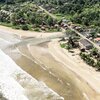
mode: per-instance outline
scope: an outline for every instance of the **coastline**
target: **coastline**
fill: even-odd
[[[72,99],[77,100],[85,100],[82,94],[81,95],[81,91],[78,88],[74,83],[72,75],[70,78],[69,75],[71,75],[69,71],[69,74],[67,74],[68,70],[62,69],[62,67],[63,65],[54,59],[51,55],[51,53],[50,55],[47,49],[46,51],[46,47],[45,44],[47,43],[42,44],[42,48],[40,43],[39,47],[37,46],[31,46],[31,49],[29,45],[28,47],[30,48],[29,50],[33,57],[34,57],[34,61],[40,65],[41,67],[41,71],[37,66],[38,70],[37,70],[33,68],[31,68],[31,72],[33,71],[37,72],[35,73],[38,74],[38,78],[37,76],[36,78],[42,81],[47,84],[47,86],[54,90],[56,92],[63,97],[64,95],[65,100],[74,100]],[[19,49],[21,53],[27,56],[30,54],[28,54],[23,50],[26,48],[21,48]],[[24,65],[24,69],[23,67],[21,68],[28,71],[26,72],[30,72],[28,67],[28,70],[26,66],[26,69]],[[34,76],[34,73],[29,73],[33,76]],[[74,78],[76,79],[75,76]]]
[[[82,77],[78,75],[75,71],[73,71],[63,64],[61,63],[63,62],[59,62],[58,59],[56,59],[53,55],[53,59],[52,57],[53,61],[55,59],[54,63],[55,61],[56,63],[56,61],[61,64],[61,69],[59,65],[58,67],[56,64],[55,68],[56,66],[56,72],[55,70],[56,75],[58,71],[59,72],[64,73],[62,74],[62,78],[64,74],[64,76],[68,75],[73,81],[74,85],[76,85],[79,90],[80,88],[80,90],[83,94],[81,96],[83,95],[84,99],[82,100],[98,100],[100,99],[95,99],[97,94],[96,94],[94,90],[92,90],[92,89],[86,81],[82,79]],[[48,54],[44,55],[40,52],[42,51],[43,53],[42,49],[44,48],[40,48],[39,46],[39,48],[35,46],[36,47],[31,47],[33,46],[29,47],[30,49],[30,51],[34,57],[38,59],[40,61],[50,69],[50,68],[54,68],[54,66],[50,67],[50,62],[52,62],[52,59],[51,61],[50,57],[46,56]],[[38,53],[36,55],[35,51],[36,52]],[[49,53],[51,54],[50,50]],[[34,53],[33,51],[34,48]],[[36,48],[36,51],[35,50]]]
[[[91,100],[99,100],[100,98],[100,73],[95,71],[96,70],[92,67],[88,65],[81,59],[79,55],[75,54],[77,55],[74,55],[70,53],[66,50],[60,47],[59,43],[56,40],[50,43],[49,44],[49,49],[53,57],[58,61],[65,65],[65,67],[66,67],[80,80],[82,84],[84,84],[83,88],[82,86],[79,86],[84,92],[83,93],[87,94],[88,99]],[[84,91],[85,89],[87,91]],[[89,88],[87,89],[84,88]]]
[[[79,66],[79,65],[75,65],[75,67],[71,65],[74,65],[75,62],[74,62],[74,59],[72,59],[74,63],[70,64],[72,61],[70,61],[68,59],[70,59],[71,56],[68,53],[66,53],[66,51],[65,50],[61,50],[60,46],[58,46],[58,43],[54,41],[54,42],[51,41],[51,42],[48,43],[48,50],[47,51],[49,51],[49,54],[52,55],[52,57],[55,59],[55,61],[56,61],[62,65],[63,65],[63,69],[65,73],[69,74],[74,81],[75,83],[74,84],[77,85],[77,87],[79,87],[80,91],[82,91],[83,92],[83,95],[85,97],[86,100],[99,100],[100,99],[100,93],[99,93],[99,83],[96,82],[100,82],[100,80],[98,80],[95,82],[95,80],[91,80],[92,78],[91,78],[93,74],[96,75],[98,78],[99,79],[100,74],[98,74],[98,77],[97,74],[95,73],[95,71],[91,71],[91,70],[94,70],[93,68],[90,68],[90,66],[87,67],[87,65],[84,62],[82,64],[84,63],[83,67],[82,68],[76,67],[76,66]],[[40,47],[39,48],[34,46],[30,46],[28,45],[28,48],[32,56],[35,58],[38,58],[39,61],[41,61],[43,63],[48,65],[49,64],[50,65],[50,61],[51,61],[51,59],[49,59],[50,58],[50,56],[47,56],[47,54],[45,54],[45,58],[43,58],[44,56],[43,52],[46,53],[46,51],[43,48],[42,49]],[[45,33],[38,33],[36,32],[36,33],[35,32],[27,32],[27,31],[25,32],[21,30],[19,30],[18,31],[10,28],[4,28],[5,30],[8,30],[9,29],[9,32],[15,33],[14,34],[18,35],[19,37],[23,38],[23,37],[41,37],[41,34],[42,34],[43,37],[49,36],[52,35],[53,33],[51,33],[49,34],[49,33],[48,34],[47,33],[46,34]],[[50,60],[49,63],[45,61],[47,61],[47,58]],[[90,72],[90,74],[88,74],[88,72],[86,72],[86,70]],[[93,85],[90,84],[93,82]],[[59,33],[55,33],[55,34],[59,34]],[[43,52],[40,51],[44,50]],[[80,64],[77,62],[77,64]],[[3,28],[4,26],[3,27],[1,26],[0,27],[2,27]],[[36,48],[34,49],[34,47]],[[58,69],[56,68],[56,70]],[[34,49],[34,52],[33,49]],[[86,75],[89,75],[89,76]],[[19,35],[19,34],[21,34]],[[37,53],[37,52],[39,52]],[[61,54],[59,55],[59,54]],[[67,54],[67,56],[66,55]],[[67,62],[65,63],[65,62]],[[67,63],[67,65],[66,64]],[[68,64],[68,63],[70,63]],[[49,68],[50,69],[50,67]],[[85,75],[85,74],[87,74]],[[89,76],[91,76],[89,77]],[[85,78],[85,77],[87,77]],[[86,78],[88,78],[86,79]],[[44,34],[45,34],[45,35]],[[36,49],[36,50],[35,50]],[[62,53],[63,52],[63,53]],[[67,60],[66,59],[67,59]],[[85,66],[85,67],[84,67]],[[82,73],[81,72],[82,72]],[[83,72],[84,72],[84,73]],[[94,82],[93,81],[94,81]],[[97,84],[98,84],[98,85]],[[97,86],[96,85],[97,85]]]
[[[2,99],[7,100],[5,99],[10,100],[31,100],[35,99],[34,100],[40,99],[47,100],[45,99],[52,100],[57,100],[55,99],[63,100],[63,98],[53,91],[53,90],[46,86],[47,85],[43,82],[41,82],[37,80],[30,75],[19,67],[11,58],[2,51],[0,49],[0,66],[1,64],[0,69],[0,100]]]
[[[2,31],[6,32],[5,31],[9,33],[10,31],[10,33],[15,35],[19,37],[20,39],[32,37],[38,37],[36,38],[40,37],[42,38],[43,37],[47,37],[54,34],[54,35],[62,33],[63,32],[43,32],[29,31],[20,30],[9,28],[11,27],[1,26],[0,24],[0,31],[4,32]]]

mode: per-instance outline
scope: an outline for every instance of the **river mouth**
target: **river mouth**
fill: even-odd
[[[63,70],[62,69],[59,73],[56,69],[56,67],[61,67],[61,65],[58,61],[57,63],[52,56],[48,55],[47,61],[50,65],[54,65],[51,68],[44,65],[41,66],[37,60],[31,56],[31,55],[26,45],[21,46],[17,47],[17,49],[14,47],[10,47],[7,49],[3,51],[12,58],[17,64],[18,65],[25,71],[28,73],[37,80],[40,81],[44,82],[47,86],[53,90],[61,96],[64,97],[64,100],[84,100],[84,98],[80,90],[76,86],[74,82],[68,75],[68,74],[65,75]],[[19,54],[19,50],[23,53],[21,54],[20,52]],[[49,58],[50,59],[53,59],[51,60],[50,61],[49,63]],[[42,46],[44,45],[39,45]],[[35,51],[35,48],[34,49]]]
[[[69,74],[65,73],[65,72],[62,68],[61,70],[62,65],[58,62],[50,55],[47,53],[43,59],[45,59],[47,65],[48,63],[48,66],[45,66],[45,64],[42,64],[41,66],[40,62],[37,61],[35,57],[31,55],[27,47],[28,43],[24,45],[15,47],[14,42],[18,41],[19,42],[20,40],[18,36],[17,38],[13,35],[15,34],[8,34],[7,37],[0,33],[1,34],[0,36],[1,38],[0,43],[0,48],[16,62],[16,64],[20,66],[20,67],[34,78],[39,81],[40,81],[44,82],[47,86],[53,90],[58,94],[63,97],[64,97],[64,100],[85,100],[82,93],[79,89],[75,84],[73,80],[69,76]],[[40,47],[44,49],[47,48],[47,41],[45,44],[37,45]],[[35,49],[33,46],[33,49],[34,53],[38,53]],[[10,42],[12,44],[9,44],[9,42],[6,41],[8,41],[11,40]],[[9,37],[10,35],[10,39]],[[20,49],[20,53],[19,51]],[[30,98],[29,100],[31,100]],[[50,100],[49,98],[48,100]],[[58,98],[57,100],[59,100]],[[38,95],[37,96],[38,98]]]

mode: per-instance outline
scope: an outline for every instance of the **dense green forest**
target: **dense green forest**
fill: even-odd
[[[69,17],[70,19],[73,23],[77,23],[83,25],[95,28],[100,32],[100,0],[0,0],[0,2],[3,2],[5,4],[11,4],[16,5],[15,8],[18,5],[17,9],[19,10],[13,12],[17,14],[12,14],[14,15],[11,20],[12,21],[14,20],[14,16],[22,12],[21,11],[24,13],[22,14],[21,14],[20,14],[22,18],[24,17],[24,20],[28,19],[25,17],[26,15],[24,15],[23,15],[25,12],[30,13],[28,12],[30,8],[29,8],[27,4],[27,7],[22,7],[22,4],[24,4],[20,2],[24,2],[28,1],[32,2],[30,3],[34,2],[39,5],[41,5],[49,11],[52,10],[53,15],[54,14],[58,14],[66,17],[67,19],[67,16],[71,16]],[[51,25],[52,19],[50,18],[47,20],[45,20],[48,25],[48,23],[49,21]],[[12,6],[12,7],[8,5],[9,9],[10,9],[15,6]],[[30,18],[30,16],[26,16],[29,17],[29,19],[32,17],[33,11]],[[35,17],[39,19],[37,20],[42,20],[37,17]],[[41,21],[38,21],[39,25]],[[7,18],[5,19],[8,20],[9,23],[9,20]],[[18,23],[14,23],[12,24],[16,24]],[[44,16],[43,18],[45,19]],[[19,2],[19,6],[18,4]],[[51,23],[50,21],[51,19]],[[27,11],[26,10],[27,8]]]

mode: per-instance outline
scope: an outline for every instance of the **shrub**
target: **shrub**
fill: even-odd
[[[98,69],[100,69],[100,61],[97,61],[96,65],[94,66]]]
[[[67,47],[66,46],[66,44],[64,43],[59,45],[63,48]]]
[[[35,28],[34,31],[40,32],[40,29],[39,28]]]
[[[20,27],[24,30],[29,30],[28,25],[26,24],[24,25],[23,25]]]
[[[93,67],[95,66],[95,62],[93,58],[91,58],[89,54],[86,54],[81,52],[80,55],[83,60],[89,65]]]

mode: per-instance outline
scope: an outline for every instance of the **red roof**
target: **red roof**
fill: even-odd
[[[96,38],[93,40],[100,41],[100,38]]]

